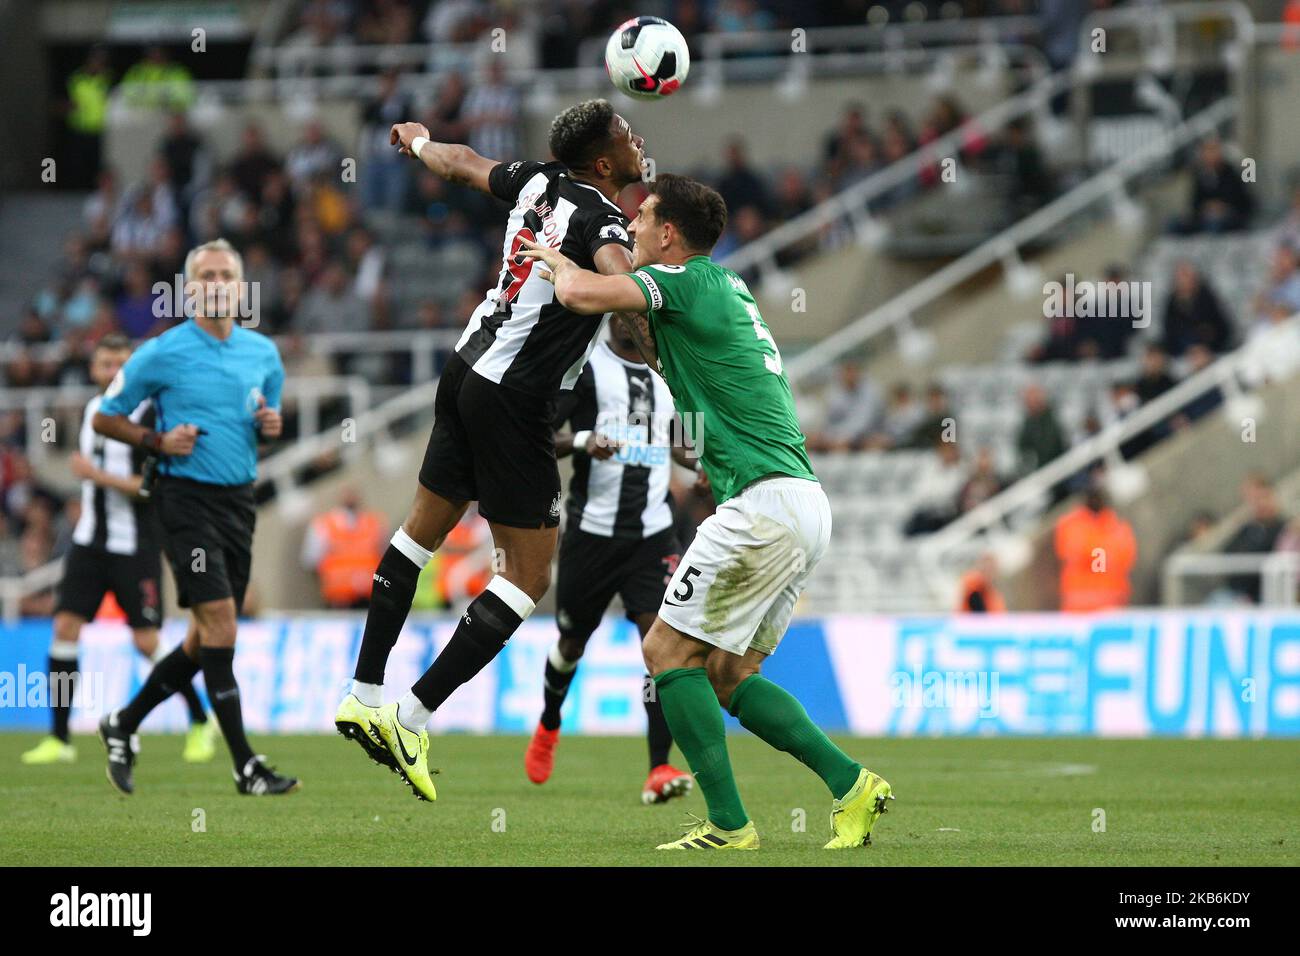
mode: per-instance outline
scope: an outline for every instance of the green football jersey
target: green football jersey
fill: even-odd
[[[808,458],[791,391],[776,345],[743,279],[704,256],[694,256],[681,265],[653,264],[631,273],[645,296],[662,374],[672,394],[687,436],[694,442],[719,504],[738,494],[747,484],[767,475],[784,475],[816,480]]]

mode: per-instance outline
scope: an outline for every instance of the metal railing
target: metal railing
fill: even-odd
[[[57,445],[52,439],[57,432],[57,419],[53,416],[74,410],[78,411],[101,390],[92,385],[23,388],[0,388],[0,412],[22,411],[24,416],[25,446],[28,456],[35,462],[44,461]],[[295,410],[299,417],[299,431],[304,434],[314,434],[320,430],[322,406],[329,400],[346,399],[351,415],[358,415],[369,409],[372,403],[371,383],[359,376],[308,376],[289,377],[283,385],[282,402]]]
[[[21,617],[21,603],[27,597],[55,587],[59,582],[62,573],[63,559],[57,559],[18,576],[0,578],[0,611],[6,624],[12,624]]]
[[[981,271],[1000,262],[1013,284],[1033,275],[1033,269],[1022,262],[1018,250],[1027,243],[1040,238],[1075,215],[1104,200],[1120,206],[1131,204],[1124,189],[1127,183],[1169,157],[1172,153],[1219,128],[1238,113],[1237,101],[1227,97],[1162,135],[1153,137],[1146,146],[1081,183],[1073,189],[881,305],[843,327],[787,361],[785,366],[792,385],[828,371],[836,360],[888,330],[904,336],[914,333],[912,318],[916,311],[930,305]]]
[[[904,50],[971,43],[973,39],[991,46],[1018,41],[1038,33],[1039,23],[1036,17],[1009,16],[891,24],[806,28],[797,35],[788,30],[701,33],[692,39],[693,71],[709,71],[735,55],[752,56],[756,54],[791,56],[798,41],[799,55],[832,53],[847,49],[855,53]],[[472,64],[485,54],[492,36],[462,43],[354,44],[324,48],[260,44],[252,51],[251,64],[255,71],[282,77],[300,76],[305,71],[355,72],[359,68],[374,70],[423,68],[445,64]],[[599,69],[607,37],[588,37],[579,46],[576,61]]]
[[[1138,408],[1131,414],[1112,423],[1068,451],[957,518],[945,527],[921,540],[919,548],[926,565],[939,575],[945,554],[967,546],[981,533],[1002,531],[1014,515],[1043,501],[1053,488],[1101,460],[1117,470],[1125,465],[1120,450],[1122,445],[1175,415],[1196,399],[1216,389],[1221,391],[1227,409],[1257,381],[1255,374],[1256,354],[1249,344],[1244,344]],[[1300,324],[1300,313],[1286,321],[1292,325]]]
[[[811,209],[779,226],[724,258],[721,263],[736,272],[757,268],[761,277],[776,272],[778,254],[814,235],[827,226],[846,219],[852,224],[855,234],[864,238],[878,233],[884,227],[874,220],[869,210],[870,204],[898,186],[917,179],[923,170],[946,156],[955,156],[973,129],[985,132],[1001,128],[1028,115],[1046,110],[1052,98],[1069,87],[1071,80],[1067,73],[1058,73],[1043,78],[1028,90],[1010,97],[967,121],[961,126],[825,200]]]
[[[1165,560],[1162,570],[1162,603],[1168,606],[1182,606],[1185,602],[1185,580],[1194,577],[1219,579],[1231,575],[1251,575],[1260,577],[1260,606],[1293,608],[1300,604],[1300,553],[1284,551],[1267,553],[1175,553]]]

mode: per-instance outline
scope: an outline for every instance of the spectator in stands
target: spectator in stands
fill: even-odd
[[[959,491],[957,497],[957,512],[963,514],[993,497],[1003,489],[1004,483],[998,474],[992,450],[984,446],[977,453],[975,460],[969,470],[967,479]]]
[[[327,136],[323,125],[319,119],[311,119],[304,126],[301,139],[289,151],[285,158],[284,167],[295,195],[300,198],[310,193],[312,185],[320,176],[325,175],[335,182],[340,181],[342,151],[334,141]]]
[[[963,107],[955,96],[940,96],[933,102],[922,125],[919,140],[920,145],[926,145],[960,129],[962,133],[959,144],[959,154],[964,164],[971,166],[976,165],[983,155],[988,143],[986,136],[978,127],[970,123]],[[922,184],[928,186],[937,184],[940,180],[940,171],[937,163],[931,165],[922,171]]]
[[[165,134],[159,146],[159,152],[167,164],[182,214],[187,210],[195,194],[206,186],[212,174],[212,159],[210,153],[201,140],[189,127],[187,116],[184,112],[176,111],[169,115]]]
[[[326,266],[319,280],[303,298],[292,321],[294,331],[302,333],[327,333],[362,330],[370,326],[368,308],[351,288],[348,275],[340,263],[330,262]]]
[[[1285,244],[1276,246],[1266,287],[1255,297],[1253,305],[1255,321],[1261,325],[1266,325],[1276,318],[1286,318],[1300,311],[1300,274],[1297,270],[1297,249]]]
[[[100,171],[103,133],[108,109],[109,94],[112,82],[108,49],[96,44],[90,51],[85,62],[69,76],[66,88],[67,100],[64,107],[66,112],[65,149],[60,166],[60,182],[72,189],[91,189]]]
[[[1169,356],[1180,359],[1192,345],[1203,345],[1216,354],[1228,351],[1232,343],[1232,325],[1214,290],[1191,261],[1182,259],[1175,265],[1171,293],[1165,305],[1160,341]]]
[[[838,164],[832,179],[835,190],[840,191],[847,189],[868,178],[883,167],[874,138],[861,136],[850,141],[844,161]]]
[[[386,518],[381,512],[364,508],[360,491],[353,485],[341,490],[338,506],[314,518],[304,538],[301,557],[303,567],[317,576],[322,599],[328,607],[339,609],[363,609],[368,606],[372,585],[372,575],[386,547],[389,533]]]
[[[839,123],[826,137],[823,150],[823,164],[829,175],[834,176],[843,164],[847,162],[852,144],[858,139],[871,137],[871,133],[866,123],[864,107],[857,101],[848,104],[844,107]]]
[[[959,596],[955,613],[1005,613],[1006,603],[995,583],[998,573],[996,558],[992,553],[985,553],[978,558],[974,566],[963,574],[959,583]]]
[[[159,321],[154,312],[155,297],[152,292],[152,284],[148,269],[140,262],[133,262],[127,268],[123,278],[122,290],[117,299],[115,309],[115,319],[119,329],[133,340],[146,337]]]
[[[913,487],[913,499],[917,505],[904,525],[903,532],[908,536],[927,534],[939,530],[959,514],[958,497],[970,475],[962,460],[960,449],[955,442],[938,440],[932,445],[936,458],[922,467]]]
[[[1246,380],[1254,385],[1284,381],[1300,370],[1300,322],[1290,317],[1283,310],[1275,310],[1268,321],[1257,323],[1249,332],[1244,346],[1245,358],[1243,369]]]
[[[468,145],[483,156],[508,162],[520,154],[518,132],[521,126],[521,100],[519,92],[507,79],[504,65],[498,57],[489,58],[481,81],[473,87],[465,97],[462,115],[468,131]]]
[[[359,152],[363,163],[360,171],[363,200],[368,208],[397,212],[404,206],[413,164],[390,145],[389,136],[392,125],[406,120],[412,113],[410,97],[400,90],[401,71],[389,70],[382,73],[378,93],[363,108]]]
[[[241,145],[232,162],[230,172],[239,189],[249,201],[258,202],[262,194],[264,185],[268,177],[275,171],[280,169],[280,163],[267,147],[260,127],[254,123],[248,123],[241,132]]]
[[[1168,367],[1168,356],[1160,345],[1151,342],[1144,350],[1139,374],[1135,382],[1135,390],[1140,403],[1145,405],[1174,387],[1176,383]]]
[[[762,178],[750,165],[745,141],[740,137],[733,137],[727,143],[724,154],[724,171],[717,183],[717,190],[723,198],[730,214],[734,217],[743,207],[752,206],[764,214],[769,206],[767,190]]]
[[[358,16],[356,28],[356,39],[360,44],[404,45],[414,42],[416,15],[412,3],[408,0],[370,0]]]
[[[1055,193],[1055,184],[1028,120],[1021,118],[1008,123],[1003,144],[998,152],[998,169],[1012,180],[1009,212],[1012,219],[1022,218],[1050,201]]]
[[[1242,498],[1248,510],[1248,518],[1224,545],[1223,552],[1231,554],[1258,554],[1273,552],[1288,521],[1281,509],[1271,482],[1261,473],[1253,472],[1242,483]],[[1230,576],[1227,580],[1227,587],[1240,598],[1258,604],[1261,596],[1261,580],[1258,572]]]
[[[88,197],[83,205],[83,220],[89,234],[100,237],[107,237],[120,210],[122,198],[117,176],[111,168],[104,168],[99,171],[96,181],[95,191]]]
[[[853,360],[846,360],[838,366],[835,381],[826,392],[826,428],[808,437],[808,447],[814,451],[840,452],[860,449],[881,420],[883,411],[879,389],[864,376],[860,364]]]
[[[1248,228],[1254,202],[1242,179],[1241,169],[1228,162],[1224,154],[1223,144],[1217,136],[1211,136],[1202,141],[1192,168],[1193,185],[1189,211],[1185,217],[1174,225],[1174,231],[1184,234],[1232,232]]]
[[[113,225],[110,242],[113,255],[123,259],[135,256],[148,257],[154,254],[161,242],[163,233],[169,224],[160,217],[155,207],[153,190],[139,185],[132,192],[130,200]]]
[[[1275,229],[1275,242],[1280,245],[1286,245],[1294,249],[1300,249],[1300,185],[1295,185],[1292,190],[1290,207],[1287,214]],[[1297,9],[1300,9],[1300,0],[1297,0]]]
[[[1070,446],[1045,388],[1035,382],[1025,388],[1022,397],[1024,413],[1016,439],[1017,463],[1017,474],[1022,477],[1038,469],[1066,452]]]
[[[217,175],[212,185],[197,194],[191,206],[189,229],[198,241],[208,241],[217,237],[243,234],[251,215],[256,211],[256,202],[252,200],[239,188],[236,176],[231,173],[223,172]]]
[[[170,229],[180,221],[180,215],[177,192],[167,160],[160,154],[155,154],[149,162],[147,179],[144,188],[150,190],[155,219],[163,230]]]
[[[1131,398],[1127,392],[1122,396],[1121,403],[1126,409],[1133,410],[1154,400],[1175,386],[1176,382],[1168,368],[1168,358],[1162,347],[1152,341],[1144,350],[1138,375],[1132,384]],[[1172,429],[1172,419],[1167,417],[1124,442],[1120,453],[1128,460],[1132,460],[1169,435]]]
[[[1126,354],[1129,342],[1136,330],[1135,323],[1143,317],[1138,314],[1139,307],[1149,310],[1144,314],[1149,320],[1152,304],[1148,302],[1138,303],[1131,298],[1131,277],[1126,267],[1112,262],[1104,271],[1097,298],[1098,306],[1094,315],[1078,317],[1073,328],[1076,338],[1075,357],[1080,360],[1110,360],[1121,358]]]
[[[729,33],[762,32],[773,29],[775,21],[770,11],[764,9],[754,0],[720,0],[714,19],[714,27],[718,32]]]
[[[464,118],[464,104],[467,90],[464,78],[459,72],[451,71],[440,78],[435,101],[426,115],[426,125],[430,132],[432,140],[441,142],[464,143],[468,136],[468,126]]]
[[[1046,315],[1047,332],[1043,341],[1030,349],[1024,358],[1031,363],[1044,363],[1076,360],[1079,356],[1080,339],[1079,334],[1079,324],[1075,316],[1075,302],[1066,296],[1062,310],[1050,309],[1051,314]],[[1070,286],[1068,276],[1060,276],[1057,281],[1063,289]]]
[[[920,402],[916,400],[912,386],[906,382],[898,382],[891,388],[887,406],[879,429],[873,443],[875,447],[886,448],[905,448],[911,443],[913,435],[924,419],[925,411]]]
[[[895,110],[890,112],[886,118],[882,136],[881,149],[881,161],[883,166],[889,166],[906,158],[916,150],[916,140],[906,116],[901,111]],[[919,178],[910,178],[892,187],[877,200],[875,206],[881,209],[886,209],[904,202],[917,194],[921,186]]]
[[[954,439],[955,422],[947,393],[939,383],[932,383],[927,387],[925,409],[921,422],[913,433],[910,444],[912,448],[933,449],[937,443],[948,443]]]
[[[1110,507],[1104,487],[1103,470],[1094,468],[1082,502],[1059,518],[1054,531],[1054,550],[1061,563],[1059,585],[1061,610],[1067,612],[1103,611],[1128,606],[1131,594],[1130,576],[1137,559],[1137,543],[1132,527]]]
[[[130,67],[122,78],[122,93],[127,103],[138,108],[177,110],[189,109],[194,97],[193,80],[189,70],[182,64],[174,62],[163,47],[155,45],[147,49],[143,58]]]
[[[1209,414],[1222,405],[1225,398],[1220,388],[1216,386],[1187,403],[1173,419],[1174,428],[1180,430]],[[1197,343],[1191,346],[1186,352],[1188,377],[1192,376],[1208,367],[1216,359],[1212,351],[1204,344]]]

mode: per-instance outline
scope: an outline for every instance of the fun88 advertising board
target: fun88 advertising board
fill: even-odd
[[[831,731],[877,736],[1049,735],[1235,737],[1300,736],[1300,614],[1206,610],[1088,615],[1031,614],[905,617],[851,615],[797,619],[763,671],[803,700],[814,721]],[[247,725],[261,733],[332,732],[332,715],[351,675],[364,621],[358,616],[292,616],[247,620],[240,625],[236,666]],[[544,661],[557,635],[552,619],[540,617],[526,621],[496,660],[435,713],[432,727],[440,732],[528,733],[541,707]],[[645,680],[637,632],[627,620],[608,616],[591,641],[564,711],[566,732],[605,735],[642,733]],[[126,702],[147,676],[148,664],[132,650],[128,629],[118,624],[93,624],[84,628],[73,730],[91,732],[99,715]],[[47,726],[49,621],[39,620],[0,627],[0,729],[42,730]],[[412,617],[390,659],[387,691],[391,698],[408,688],[452,636],[455,618]],[[183,731],[186,721],[182,702],[175,698],[151,715],[143,731]],[[184,621],[168,623],[163,640],[172,645],[183,637]]]

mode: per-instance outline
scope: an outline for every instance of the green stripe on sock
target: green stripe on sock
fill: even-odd
[[[753,674],[740,683],[732,693],[730,712],[745,728],[776,749],[790,754],[813,770],[825,782],[834,798],[842,798],[855,784],[862,767],[846,755],[811,720],[802,704],[788,692],[759,674]]]
[[[654,678],[656,689],[665,717],[674,739],[691,768],[706,800],[710,822],[723,829],[734,830],[743,827],[749,820],[736,786],[726,746],[725,726],[716,695],[703,668],[677,668],[662,672]]]

